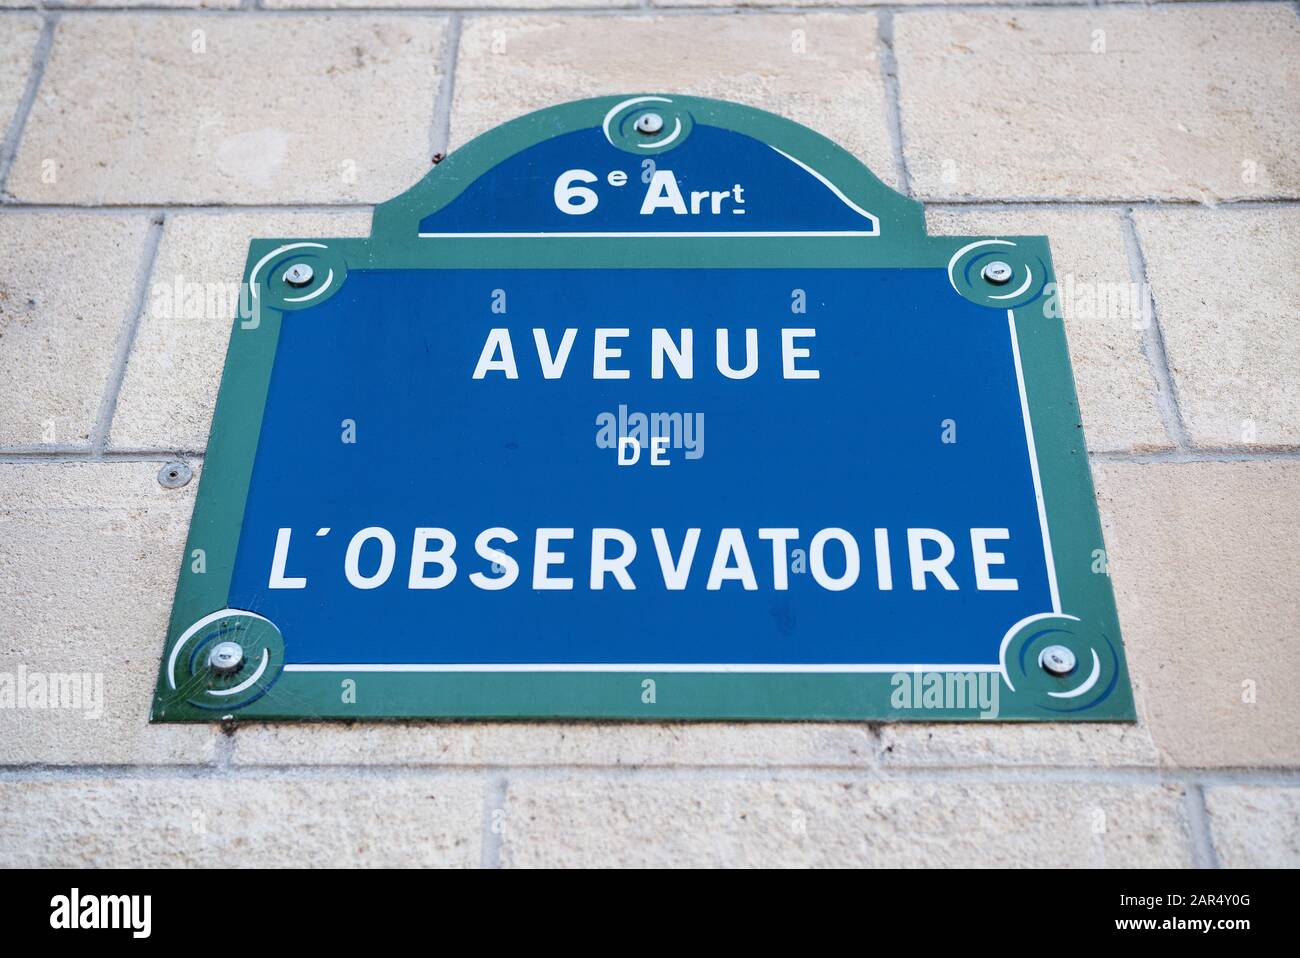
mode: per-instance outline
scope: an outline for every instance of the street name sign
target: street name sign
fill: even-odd
[[[157,682],[153,720],[439,718],[1132,720],[1133,704],[1047,242],[1036,236],[929,237],[920,205],[890,190],[849,153],[805,127],[753,108],[700,98],[658,94],[588,99],[529,114],[486,133],[447,157],[411,190],[376,208],[370,238],[253,240]]]

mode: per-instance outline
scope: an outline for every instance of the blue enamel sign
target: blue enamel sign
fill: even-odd
[[[657,95],[584,101],[515,120],[456,152],[412,190],[378,209],[369,240],[282,239],[253,242],[189,543],[212,556],[202,574],[183,568],[160,674],[154,719],[484,717],[983,719],[1131,719],[1132,703],[1073,389],[1046,241],[1040,237],[927,237],[919,210],[828,140],[769,114],[715,101]]]

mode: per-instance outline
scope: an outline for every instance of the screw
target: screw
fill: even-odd
[[[1013,271],[1010,265],[1002,261],[995,261],[986,265],[981,274],[986,281],[994,285],[1004,285],[1012,279]]]
[[[210,670],[218,674],[227,675],[236,671],[242,666],[244,659],[244,650],[238,643],[231,641],[224,641],[213,647],[208,658],[208,666]]]
[[[658,133],[663,129],[664,123],[663,119],[659,114],[653,113],[646,113],[639,117],[635,123],[635,129],[639,132],[645,135],[653,135]]]
[[[1053,645],[1044,649],[1039,655],[1039,665],[1046,671],[1055,676],[1065,676],[1074,671],[1077,663],[1075,654],[1069,649],[1061,645]]]
[[[192,478],[192,469],[184,463],[178,462],[173,462],[165,465],[158,471],[157,478],[158,482],[165,488],[179,488],[188,484]]]
[[[302,288],[313,282],[314,272],[310,265],[303,263],[296,263],[288,268],[283,275],[283,280],[289,285],[296,288]]]

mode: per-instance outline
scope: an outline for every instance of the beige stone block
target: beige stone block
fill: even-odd
[[[899,13],[894,20],[906,159],[916,192],[927,197],[1059,198],[1175,198],[1201,200],[1300,196],[1300,126],[1295,121],[1294,92],[1300,85],[1300,20],[1288,6],[1273,4],[1197,4],[1134,9],[1116,7]]]
[[[64,16],[57,28],[52,53],[10,177],[9,192],[32,203],[131,204],[281,203],[383,201],[410,187],[429,170],[432,126],[445,28],[443,18],[249,15],[191,18],[166,15],[93,15]],[[49,159],[58,165],[54,183],[43,181],[41,163]]]
[[[371,7],[392,8],[427,8],[434,5],[439,9],[456,10],[461,9],[488,10],[497,8],[520,9],[532,9],[563,8],[569,9],[592,8],[635,8],[641,6],[639,0],[437,0],[436,4],[426,0],[264,0],[265,8],[272,9],[311,8],[316,9],[359,9]]]
[[[0,32],[0,131],[8,130],[13,121],[27,86],[29,76],[34,65],[34,57],[43,22],[39,17],[15,15],[3,18],[5,29]]]
[[[1153,766],[1159,758],[1149,730],[1144,724],[1078,723],[1029,724],[1027,723],[895,723],[880,726],[882,765],[946,767],[981,766],[1071,766],[1076,767]]]
[[[1093,464],[1100,508],[1107,521],[1107,546],[1123,636],[1138,697],[1163,763],[1189,767],[1293,766],[1300,763],[1300,701],[1293,693],[1300,662],[1295,622],[1300,621],[1300,578],[1295,573],[1300,556],[1300,461],[1231,463]]]
[[[0,445],[87,445],[91,439],[105,392],[114,370],[118,340],[133,318],[149,226],[148,216],[16,211],[0,213],[0,356]]]
[[[59,10],[80,10],[108,8],[141,7],[179,9],[237,9],[243,0],[46,0],[46,9]],[[34,6],[39,0],[0,0],[0,7],[9,6]]]
[[[1135,216],[1179,405],[1191,441],[1198,446],[1294,446],[1300,443],[1300,211],[1293,207],[1272,208],[1139,210]]]
[[[1300,868],[1300,787],[1226,786],[1206,789],[1205,797],[1213,843],[1220,865],[1229,868]]]
[[[861,767],[870,763],[875,744],[864,726],[849,724],[777,723],[547,723],[363,723],[355,725],[252,725],[238,727],[234,757],[235,764],[290,764],[355,765],[385,764],[533,767],[562,766],[725,766],[758,767],[799,766]]]
[[[743,0],[739,4],[728,0],[653,0],[653,6],[669,8],[696,7],[702,8],[721,7],[763,8],[768,7],[833,7],[846,6],[856,7],[928,5],[933,6],[952,4],[970,5],[975,4],[1004,4],[1006,0],[868,0],[864,3],[859,0]],[[1035,0],[1044,4],[1075,2],[1074,0]]]
[[[117,777],[105,776],[0,780],[0,865],[7,867],[113,867],[117,868],[200,867],[475,867],[480,861],[483,784],[470,778],[317,776],[307,778]]]
[[[27,695],[0,710],[0,764],[196,764],[214,761],[215,726],[149,726],[148,715],[198,477],[181,489],[163,489],[155,479],[160,463],[136,462],[34,463],[0,463],[0,609],[5,609],[5,626],[0,631],[0,695],[24,673]],[[61,707],[52,707],[56,684]]]
[[[509,781],[501,843],[501,862],[507,866],[734,867],[1176,867],[1190,865],[1190,846],[1177,787],[1014,783],[866,782],[850,780],[774,781],[714,778],[683,779],[646,775],[632,778],[517,779]]]

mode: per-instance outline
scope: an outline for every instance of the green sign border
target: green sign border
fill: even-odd
[[[545,109],[501,125],[457,150],[407,192],[376,207],[370,238],[252,240],[244,278],[247,297],[235,320],[160,669],[151,722],[179,722],[230,719],[563,718],[747,720],[918,720],[1133,721],[1135,712],[1085,446],[1047,240],[1039,236],[955,237],[926,235],[922,206],[887,187],[853,156],[826,138],[794,122],[754,108],[702,98],[650,94],[594,98]],[[589,672],[307,672],[283,670],[283,643],[277,628],[253,611],[226,608],[280,325],[334,293],[352,269],[573,268],[946,268],[957,295],[1006,311],[1019,348],[1062,614],[1044,614],[1013,627],[1003,641],[1003,672],[984,673],[1000,681],[996,716],[977,702],[978,678],[967,673]],[[776,147],[836,185],[849,200],[878,217],[880,236],[625,238],[418,238],[418,223],[504,159],[551,137],[596,126],[615,113],[611,142],[637,154],[627,119],[649,107],[664,117],[736,131]],[[200,666],[207,647],[219,640],[240,641],[257,672],[247,681],[223,681]],[[1078,656],[1075,672],[1058,678],[1039,667],[1036,656],[1046,644],[1064,644]],[[288,259],[312,262],[316,276],[307,289],[293,290],[279,277]],[[995,288],[980,277],[978,267],[992,255],[1014,267],[1013,282]],[[197,549],[206,557],[202,569],[190,560]]]

